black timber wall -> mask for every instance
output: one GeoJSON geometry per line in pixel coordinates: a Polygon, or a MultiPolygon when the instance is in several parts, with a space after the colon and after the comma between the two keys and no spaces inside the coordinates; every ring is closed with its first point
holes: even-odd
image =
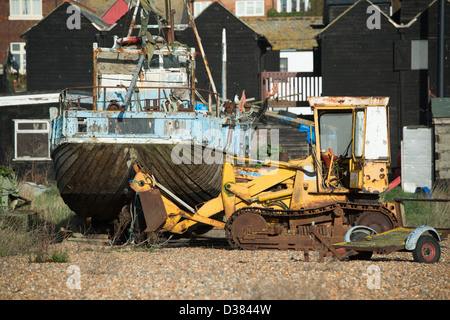
{"type": "MultiPolygon", "coordinates": [[[[428,88],[428,77],[430,77],[430,83],[431,93],[436,87],[436,71],[437,5],[433,6],[423,14],[408,28],[397,28],[381,15],[381,29],[367,29],[366,22],[370,15],[365,12],[370,4],[366,1],[362,1],[337,20],[319,35],[323,88],[323,95],[376,96],[390,96],[390,133],[392,165],[396,167],[402,136],[402,127],[409,125],[429,124],[430,120],[428,88]],[[410,70],[411,57],[401,57],[410,54],[411,40],[428,40],[428,70],[410,70]],[[404,66],[399,66],[399,60],[405,59],[404,66]]],[[[450,88],[450,82],[447,81],[447,95],[450,88]]],[[[449,17],[449,7],[447,3],[447,17],[449,17]]],[[[450,69],[447,64],[446,73],[449,74],[450,69]]],[[[450,26],[446,34],[450,35],[450,26]]],[[[405,10],[409,15],[411,10],[405,10]]],[[[446,45],[449,46],[449,38],[446,45]]]]}
{"type": "Polygon", "coordinates": [[[395,28],[382,16],[381,21],[381,29],[375,29],[369,30],[365,24],[369,16],[366,12],[368,3],[361,2],[326,29],[321,35],[319,42],[321,49],[322,87],[324,96],[387,96],[391,98],[389,103],[391,127],[390,137],[391,143],[391,154],[394,164],[400,147],[399,140],[399,133],[396,128],[399,120],[398,115],[399,98],[398,89],[398,75],[393,70],[394,42],[398,37],[395,28]]]}
{"type": "MultiPolygon", "coordinates": [[[[27,81],[28,91],[48,91],[61,90],[69,87],[92,86],[93,82],[93,43],[97,42],[99,47],[112,47],[114,35],[122,37],[127,35],[133,12],[129,12],[119,19],[109,31],[97,29],[88,18],[81,14],[81,22],[80,29],[68,29],[66,23],[71,14],[66,13],[69,3],[60,6],[23,35],[27,42],[27,81]]],[[[132,34],[137,35],[137,28],[132,34]]],[[[140,23],[139,17],[136,23],[140,23]]]]}
{"type": "MultiPolygon", "coordinates": [[[[264,70],[264,55],[266,51],[266,43],[253,30],[218,3],[213,3],[201,14],[195,20],[198,32],[202,41],[203,46],[217,91],[221,94],[222,58],[222,29],[226,28],[227,40],[227,98],[232,99],[235,93],[240,96],[243,90],[245,90],[247,98],[254,97],[259,101],[260,93],[260,83],[259,76],[261,71],[264,70]]],[[[196,74],[198,80],[197,87],[205,89],[210,89],[209,82],[205,67],[201,56],[197,54],[196,65],[197,69],[196,74]]],[[[191,28],[188,28],[181,32],[177,33],[177,40],[190,46],[195,47],[197,52],[200,52],[194,32],[191,28]]]]}
{"type": "Polygon", "coordinates": [[[41,103],[43,104],[23,105],[0,106],[0,111],[2,115],[0,118],[0,165],[5,165],[13,168],[19,179],[31,178],[31,174],[35,175],[36,182],[42,183],[41,179],[54,179],[52,160],[44,161],[17,161],[13,160],[14,156],[15,134],[14,136],[14,119],[49,119],[49,107],[55,107],[55,103],[41,103]]]}
{"type": "Polygon", "coordinates": [[[66,24],[67,20],[71,15],[66,12],[68,4],[59,7],[48,16],[24,34],[27,40],[27,85],[28,91],[47,90],[58,90],[73,86],[88,86],[92,85],[92,69],[93,65],[92,58],[92,45],[95,40],[95,35],[98,31],[92,24],[92,22],[83,15],[81,15],[81,29],[69,29],[66,24]]]}
{"type": "MultiPolygon", "coordinates": [[[[300,124],[284,118],[290,118],[277,115],[275,116],[266,113],[260,121],[254,123],[254,129],[257,130],[267,130],[271,135],[272,130],[278,130],[279,146],[286,152],[288,152],[290,159],[296,159],[308,157],[310,153],[309,148],[309,144],[306,139],[307,137],[307,133],[299,131],[300,124]]],[[[272,141],[268,137],[268,142],[272,141]]],[[[256,131],[257,135],[260,131],[256,131]]]]}
{"type": "MultiPolygon", "coordinates": [[[[435,3],[419,17],[417,22],[413,24],[410,28],[406,29],[406,37],[413,40],[422,39],[428,40],[428,75],[430,79],[430,90],[435,96],[437,93],[437,62],[438,52],[437,48],[438,30],[438,3],[435,3]]],[[[446,86],[446,96],[450,97],[450,3],[446,0],[446,31],[445,29],[446,46],[445,50],[447,55],[445,68],[446,86]]],[[[411,6],[416,7],[424,1],[407,1],[402,4],[402,15],[405,10],[411,6]]]]}

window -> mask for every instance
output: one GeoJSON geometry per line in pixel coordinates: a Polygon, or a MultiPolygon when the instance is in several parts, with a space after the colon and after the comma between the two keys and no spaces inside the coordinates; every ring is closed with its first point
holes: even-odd
{"type": "Polygon", "coordinates": [[[265,14],[264,5],[264,1],[236,1],[236,15],[239,16],[264,16],[265,14]]]}
{"type": "Polygon", "coordinates": [[[326,113],[320,116],[319,120],[320,130],[320,145],[322,154],[330,149],[332,150],[335,156],[343,156],[344,158],[351,157],[352,153],[352,142],[353,116],[351,112],[347,113],[326,113]]]}
{"type": "Polygon", "coordinates": [[[9,0],[10,8],[10,13],[9,20],[39,20],[43,18],[42,13],[42,0],[9,0]]]}
{"type": "Polygon", "coordinates": [[[196,17],[201,14],[201,12],[207,8],[212,2],[210,1],[195,1],[194,4],[194,17],[196,17]]]}
{"type": "Polygon", "coordinates": [[[359,157],[359,158],[363,156],[364,140],[364,132],[365,112],[363,111],[356,111],[355,118],[355,122],[354,127],[355,125],[354,140],[354,153],[355,157],[359,157]]]}
{"type": "Polygon", "coordinates": [[[428,69],[428,40],[396,40],[394,43],[394,71],[413,70],[424,70],[428,69]]]}
{"type": "Polygon", "coordinates": [[[15,136],[15,149],[14,160],[50,160],[50,142],[49,144],[50,126],[48,120],[14,120],[15,136]]]}
{"type": "Polygon", "coordinates": [[[149,66],[152,69],[159,69],[160,67],[160,56],[158,55],[153,55],[151,58],[149,66]]]}
{"type": "Polygon", "coordinates": [[[14,60],[16,61],[19,66],[19,73],[24,74],[26,73],[26,57],[25,46],[25,42],[14,42],[10,44],[10,51],[12,55],[14,60]]]}
{"type": "Polygon", "coordinates": [[[389,155],[389,140],[387,124],[387,115],[386,108],[379,106],[381,107],[373,107],[367,108],[366,115],[366,121],[365,152],[365,158],[372,160],[384,160],[388,159],[389,155]]]}
{"type": "Polygon", "coordinates": [[[411,43],[411,69],[414,70],[428,69],[428,40],[412,40],[411,43]]]}
{"type": "Polygon", "coordinates": [[[288,58],[280,58],[280,72],[288,72],[288,58]]]}
{"type": "Polygon", "coordinates": [[[296,12],[307,11],[309,7],[309,0],[279,0],[277,3],[277,11],[280,12],[296,12]]]}

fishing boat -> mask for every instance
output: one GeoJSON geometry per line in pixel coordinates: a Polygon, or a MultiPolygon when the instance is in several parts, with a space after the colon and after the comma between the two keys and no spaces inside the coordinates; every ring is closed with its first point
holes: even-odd
{"type": "MultiPolygon", "coordinates": [[[[122,208],[132,201],[133,194],[128,185],[132,176],[132,164],[137,161],[148,172],[152,173],[156,180],[188,205],[194,207],[218,195],[221,187],[221,171],[224,154],[245,155],[249,152],[252,120],[250,108],[235,108],[225,101],[215,92],[195,88],[195,50],[174,41],[173,35],[166,41],[160,37],[154,37],[144,30],[139,36],[116,37],[112,48],[103,48],[93,44],[93,87],[69,88],[61,93],[58,111],[52,113],[51,153],[58,189],[66,204],[79,216],[102,222],[112,221],[117,218],[122,208]]],[[[143,13],[149,15],[150,11],[142,7],[143,13]]]]}

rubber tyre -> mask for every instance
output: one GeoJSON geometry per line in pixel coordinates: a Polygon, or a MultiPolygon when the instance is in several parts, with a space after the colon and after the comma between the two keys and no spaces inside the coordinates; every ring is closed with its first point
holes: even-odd
{"type": "Polygon", "coordinates": [[[420,236],[417,242],[416,247],[412,252],[413,254],[414,261],[421,263],[435,263],[439,261],[441,253],[439,242],[432,236],[428,235],[420,236]]]}
{"type": "Polygon", "coordinates": [[[353,232],[352,232],[350,236],[350,241],[353,242],[357,241],[371,235],[370,233],[371,232],[367,230],[367,233],[366,230],[360,231],[362,230],[358,230],[353,232]]]}
{"type": "MultiPolygon", "coordinates": [[[[373,253],[372,251],[359,251],[357,254],[349,256],[349,260],[353,261],[356,260],[371,260],[373,253]]],[[[366,230],[362,230],[364,231],[358,231],[354,232],[350,235],[350,239],[352,243],[353,242],[364,238],[370,235],[368,231],[366,234],[366,230]]]]}

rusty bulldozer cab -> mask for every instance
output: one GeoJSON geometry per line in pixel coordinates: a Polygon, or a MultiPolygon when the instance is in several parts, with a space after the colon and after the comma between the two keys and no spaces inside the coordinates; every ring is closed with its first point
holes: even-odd
{"type": "Polygon", "coordinates": [[[318,162],[322,161],[322,168],[317,164],[319,168],[318,186],[320,192],[329,192],[331,188],[339,192],[350,193],[348,192],[362,193],[375,196],[388,188],[387,168],[390,162],[388,115],[387,105],[388,98],[310,97],[310,102],[314,110],[315,128],[315,134],[318,138],[312,154],[318,162]]]}
{"type": "Polygon", "coordinates": [[[219,196],[194,209],[181,202],[147,173],[142,171],[139,165],[134,165],[136,175],[129,185],[138,193],[141,200],[148,231],[163,231],[180,234],[199,223],[223,229],[232,248],[249,249],[260,249],[264,248],[308,250],[320,248],[331,251],[335,250],[330,244],[343,241],[345,233],[354,225],[364,225],[379,233],[402,226],[402,220],[393,203],[378,203],[378,195],[388,188],[387,169],[389,162],[388,98],[312,97],[308,100],[314,112],[314,124],[309,127],[311,137],[311,155],[304,159],[296,159],[285,162],[266,159],[262,169],[248,168],[253,172],[260,169],[260,176],[244,181],[237,179],[234,163],[237,158],[228,158],[223,167],[222,182],[223,188],[219,196]],[[224,219],[214,219],[221,214],[224,219]]]}

